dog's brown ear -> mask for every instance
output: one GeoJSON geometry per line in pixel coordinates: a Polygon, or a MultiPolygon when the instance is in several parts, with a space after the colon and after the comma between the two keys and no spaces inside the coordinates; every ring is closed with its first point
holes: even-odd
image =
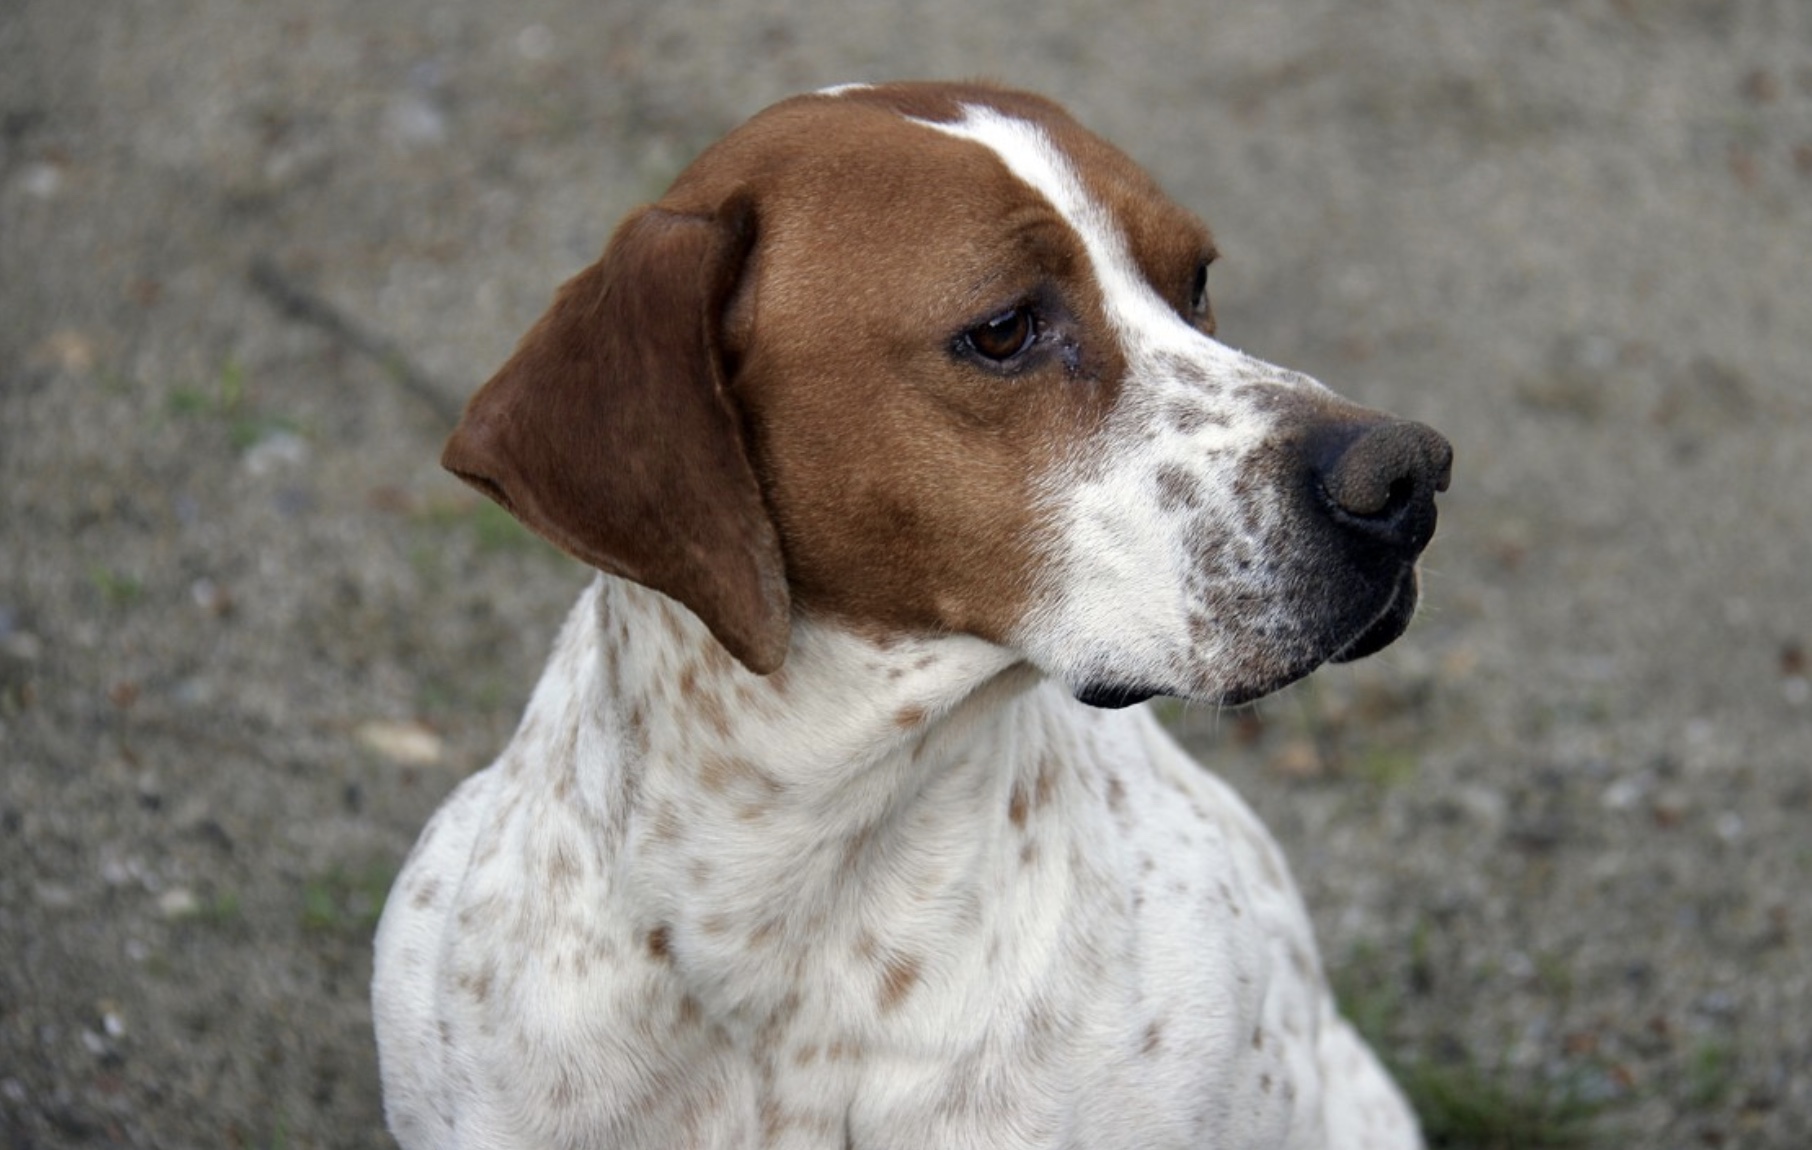
{"type": "Polygon", "coordinates": [[[442,456],[442,465],[510,511],[536,532],[586,563],[660,591],[689,607],[738,661],[759,674],[773,672],[785,658],[790,628],[790,605],[778,535],[767,512],[725,381],[719,322],[753,239],[752,212],[735,204],[716,217],[681,215],[654,207],[643,208],[623,222],[598,262],[563,285],[553,304],[494,377],[471,399],[442,456]]]}

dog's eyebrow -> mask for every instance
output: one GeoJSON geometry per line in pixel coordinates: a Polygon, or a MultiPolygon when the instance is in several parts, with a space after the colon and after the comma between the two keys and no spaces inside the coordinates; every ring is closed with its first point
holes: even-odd
{"type": "Polygon", "coordinates": [[[1079,237],[1058,214],[1041,204],[1034,208],[1028,207],[1021,221],[1002,229],[997,239],[977,253],[984,266],[969,279],[959,303],[964,309],[993,305],[1016,289],[1024,292],[1036,281],[1073,274],[1075,265],[1084,255],[1079,237]]]}

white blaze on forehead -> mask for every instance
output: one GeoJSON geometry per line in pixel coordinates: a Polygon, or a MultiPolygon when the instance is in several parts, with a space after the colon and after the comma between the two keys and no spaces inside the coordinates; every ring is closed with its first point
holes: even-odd
{"type": "Polygon", "coordinates": [[[985,106],[965,105],[963,118],[955,122],[917,121],[945,134],[978,143],[995,153],[1011,173],[1038,192],[1069,223],[1084,245],[1105,300],[1109,318],[1133,354],[1186,339],[1198,355],[1205,338],[1178,315],[1151,287],[1132,260],[1122,233],[1107,210],[1090,196],[1071,163],[1039,126],[985,106]]]}

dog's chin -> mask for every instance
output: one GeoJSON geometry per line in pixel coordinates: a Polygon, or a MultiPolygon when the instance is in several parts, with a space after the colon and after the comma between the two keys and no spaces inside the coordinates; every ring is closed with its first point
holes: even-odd
{"type": "MultiPolygon", "coordinates": [[[[1405,632],[1414,615],[1419,598],[1417,577],[1413,568],[1406,568],[1384,607],[1349,638],[1335,646],[1329,654],[1311,658],[1266,677],[1225,687],[1212,701],[1221,706],[1237,706],[1250,703],[1302,679],[1325,663],[1347,663],[1372,655],[1390,645],[1405,632]]],[[[1197,696],[1186,690],[1096,680],[1073,690],[1074,697],[1084,704],[1103,709],[1121,709],[1161,695],[1189,698],[1197,696]]]]}

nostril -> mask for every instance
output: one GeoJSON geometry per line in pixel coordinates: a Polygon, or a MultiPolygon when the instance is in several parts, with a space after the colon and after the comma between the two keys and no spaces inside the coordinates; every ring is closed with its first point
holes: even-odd
{"type": "Polygon", "coordinates": [[[1415,481],[1406,475],[1388,479],[1372,474],[1354,474],[1354,468],[1324,476],[1322,483],[1324,495],[1334,513],[1341,517],[1370,520],[1391,518],[1413,501],[1417,486],[1415,481]]]}
{"type": "Polygon", "coordinates": [[[1414,499],[1417,488],[1416,481],[1408,477],[1400,477],[1390,483],[1386,491],[1386,497],[1384,505],[1379,513],[1380,517],[1389,518],[1399,514],[1410,505],[1414,499]]]}

